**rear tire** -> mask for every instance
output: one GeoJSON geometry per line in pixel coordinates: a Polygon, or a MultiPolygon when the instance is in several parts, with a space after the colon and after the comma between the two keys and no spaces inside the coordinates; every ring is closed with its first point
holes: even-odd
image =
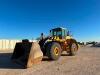
{"type": "Polygon", "coordinates": [[[61,55],[62,50],[60,44],[55,42],[52,42],[48,44],[46,49],[47,53],[47,55],[50,59],[55,60],[59,59],[59,58],[61,55]]]}
{"type": "Polygon", "coordinates": [[[69,55],[73,56],[76,55],[78,48],[77,43],[73,42],[72,44],[71,42],[70,48],[69,55]]]}

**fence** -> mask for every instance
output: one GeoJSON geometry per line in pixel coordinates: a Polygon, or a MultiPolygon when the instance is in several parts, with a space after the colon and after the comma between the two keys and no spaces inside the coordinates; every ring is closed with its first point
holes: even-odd
{"type": "Polygon", "coordinates": [[[0,50],[5,50],[14,49],[15,45],[17,42],[21,42],[21,40],[0,40],[0,50]]]}
{"type": "MultiPolygon", "coordinates": [[[[0,43],[0,50],[10,50],[14,49],[15,46],[17,42],[22,42],[22,40],[2,40],[1,38],[0,43]]],[[[36,42],[38,40],[28,40],[31,42],[36,42]]]]}

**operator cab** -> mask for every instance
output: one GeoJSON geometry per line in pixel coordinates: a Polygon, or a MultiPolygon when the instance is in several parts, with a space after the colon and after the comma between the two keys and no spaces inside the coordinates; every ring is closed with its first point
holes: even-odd
{"type": "Polygon", "coordinates": [[[55,38],[59,37],[59,39],[65,39],[67,35],[68,37],[69,33],[69,30],[68,32],[66,28],[58,27],[60,28],[55,28],[51,30],[50,29],[50,33],[51,37],[57,37],[55,38]]]}

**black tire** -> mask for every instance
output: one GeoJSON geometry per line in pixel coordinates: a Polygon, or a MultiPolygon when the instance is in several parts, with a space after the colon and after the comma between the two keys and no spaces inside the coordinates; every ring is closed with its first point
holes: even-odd
{"type": "Polygon", "coordinates": [[[46,49],[47,51],[47,55],[50,59],[55,60],[59,59],[59,58],[61,55],[62,50],[60,44],[56,42],[52,42],[48,44],[46,49]],[[57,53],[55,51],[56,49],[57,53]]]}
{"type": "Polygon", "coordinates": [[[78,48],[77,43],[76,42],[72,42],[70,45],[70,48],[69,55],[73,56],[76,55],[78,48]]]}

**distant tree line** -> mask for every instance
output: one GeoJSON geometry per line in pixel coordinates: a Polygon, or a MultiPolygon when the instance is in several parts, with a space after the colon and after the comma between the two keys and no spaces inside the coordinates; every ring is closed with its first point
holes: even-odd
{"type": "Polygon", "coordinates": [[[98,42],[92,41],[88,41],[90,42],[78,42],[79,45],[89,45],[90,44],[94,45],[98,42]]]}
{"type": "Polygon", "coordinates": [[[86,42],[86,45],[91,44],[95,45],[97,42],[93,41],[88,41],[90,42],[86,42]]]}

